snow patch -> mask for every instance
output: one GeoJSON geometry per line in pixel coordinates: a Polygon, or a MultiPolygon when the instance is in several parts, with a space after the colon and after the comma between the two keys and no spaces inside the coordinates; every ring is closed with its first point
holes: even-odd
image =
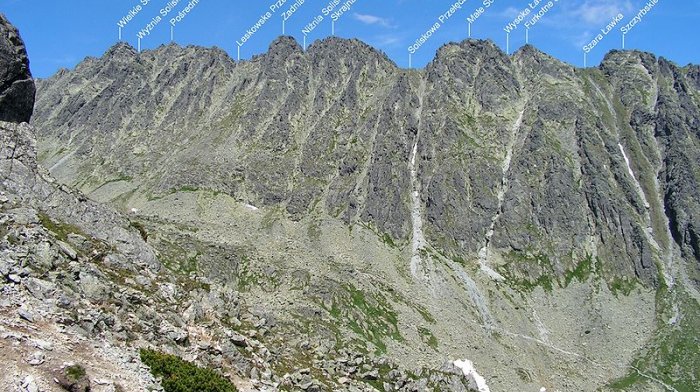
{"type": "Polygon", "coordinates": [[[257,207],[250,204],[245,204],[245,208],[246,208],[252,211],[257,211],[260,209],[258,208],[257,207]]]}
{"type": "Polygon", "coordinates": [[[622,144],[618,143],[619,148],[621,152],[626,163],[627,168],[629,173],[635,184],[636,189],[639,195],[642,199],[646,208],[649,209],[650,205],[646,198],[645,194],[632,169],[630,161],[626,153],[622,144]]]}
{"type": "Polygon", "coordinates": [[[490,392],[490,388],[488,386],[484,377],[478,374],[473,363],[468,360],[457,360],[453,362],[456,367],[460,369],[465,377],[476,386],[478,392],[490,392]]]}

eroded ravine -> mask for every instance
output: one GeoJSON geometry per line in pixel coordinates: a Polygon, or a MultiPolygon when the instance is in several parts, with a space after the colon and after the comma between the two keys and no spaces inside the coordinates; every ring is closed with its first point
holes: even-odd
{"type": "Polygon", "coordinates": [[[505,281],[504,277],[489,266],[488,262],[492,238],[495,230],[495,226],[501,215],[506,192],[508,188],[508,177],[514,152],[517,136],[522,124],[523,118],[525,111],[525,106],[523,106],[511,130],[506,147],[506,155],[501,167],[502,178],[497,191],[497,207],[496,212],[492,218],[484,239],[484,244],[478,253],[478,259],[481,271],[494,280],[499,281],[505,281]]]}
{"type": "Polygon", "coordinates": [[[425,79],[421,77],[418,93],[419,104],[415,114],[418,121],[415,139],[410,156],[409,163],[409,168],[411,180],[411,221],[412,225],[411,254],[410,269],[414,278],[419,278],[419,270],[422,264],[421,251],[425,248],[427,243],[424,236],[422,226],[423,228],[421,201],[421,186],[418,178],[416,162],[417,158],[422,125],[422,119],[423,103],[426,85],[425,79]]]}

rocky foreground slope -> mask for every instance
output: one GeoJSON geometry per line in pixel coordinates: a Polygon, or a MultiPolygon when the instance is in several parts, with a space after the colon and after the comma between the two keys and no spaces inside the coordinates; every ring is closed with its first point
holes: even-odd
{"type": "MultiPolygon", "coordinates": [[[[403,70],[377,51],[356,40],[324,39],[304,51],[292,38],[282,37],[263,55],[237,64],[221,50],[171,45],[140,53],[124,43],[114,46],[101,58],[90,58],[39,83],[34,123],[38,131],[39,160],[58,180],[129,215],[167,274],[175,279],[207,279],[207,291],[226,286],[237,294],[242,309],[258,316],[244,328],[265,345],[269,359],[243,370],[247,377],[275,382],[286,373],[307,377],[326,391],[355,381],[385,391],[397,387],[389,368],[438,368],[459,358],[472,359],[492,390],[696,390],[700,382],[698,344],[700,268],[700,80],[697,66],[681,67],[647,53],[611,51],[598,68],[576,69],[527,46],[508,57],[491,42],[470,40],[443,46],[425,70],[403,70]],[[331,372],[327,357],[354,370],[331,372]],[[353,363],[346,351],[361,353],[368,366],[353,363]]],[[[170,340],[187,353],[195,349],[191,339],[170,340]]],[[[411,372],[444,384],[444,373],[411,372]]]]}

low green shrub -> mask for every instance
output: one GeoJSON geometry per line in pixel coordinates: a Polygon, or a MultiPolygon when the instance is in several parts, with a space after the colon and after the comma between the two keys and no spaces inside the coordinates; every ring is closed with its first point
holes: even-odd
{"type": "Polygon", "coordinates": [[[162,353],[153,350],[145,349],[140,349],[140,357],[143,363],[147,365],[154,376],[161,378],[161,383],[165,392],[237,392],[237,390],[231,382],[215,372],[211,369],[201,368],[190,362],[184,360],[176,356],[162,353]]]}

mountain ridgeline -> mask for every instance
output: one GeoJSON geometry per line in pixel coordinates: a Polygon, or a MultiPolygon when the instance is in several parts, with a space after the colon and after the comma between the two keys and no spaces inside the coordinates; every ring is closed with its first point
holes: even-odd
{"type": "Polygon", "coordinates": [[[526,45],[509,57],[490,41],[471,40],[444,45],[424,70],[400,69],[384,55],[359,41],[331,38],[316,42],[305,52],[290,36],[273,41],[267,53],[237,64],[223,50],[169,45],[141,53],[124,43],[116,44],[102,58],[88,58],[74,69],[37,82],[38,98],[33,122],[39,133],[40,159],[58,179],[104,201],[118,200],[126,208],[138,196],[153,199],[183,189],[213,190],[254,206],[280,209],[291,221],[317,214],[368,227],[400,249],[423,235],[419,253],[429,247],[450,260],[477,261],[500,278],[562,276],[587,258],[595,260],[603,277],[638,280],[648,287],[673,284],[678,278],[696,290],[700,281],[700,70],[699,66],[679,67],[664,59],[636,51],[611,51],[597,68],[577,69],[526,45]]]}
{"type": "MultiPolygon", "coordinates": [[[[57,204],[69,212],[52,217],[82,227],[100,238],[99,249],[122,244],[129,280],[107,269],[105,292],[136,289],[147,299],[114,311],[113,344],[128,341],[125,350],[140,348],[163,350],[231,374],[239,390],[462,391],[600,391],[696,391],[700,377],[700,188],[700,67],[681,67],[647,53],[613,50],[597,68],[577,69],[526,45],[509,57],[490,41],[471,40],[443,45],[425,69],[401,69],[383,54],[357,40],[330,38],[315,42],[305,52],[291,36],[274,40],[266,54],[238,63],[221,50],[170,45],[139,53],[127,44],[116,44],[100,58],[87,58],[76,67],[37,82],[37,100],[32,120],[38,140],[35,170],[47,169],[66,188],[78,188],[82,201],[107,203],[128,235],[107,229],[99,215],[76,214],[70,202],[38,206],[51,212],[57,204]]],[[[85,259],[79,267],[107,268],[113,264],[85,259]]],[[[14,183],[22,193],[32,193],[31,182],[18,179],[14,183]]],[[[106,296],[98,296],[90,309],[102,309],[106,296]]],[[[86,297],[94,292],[95,279],[86,281],[86,297]]]]}

